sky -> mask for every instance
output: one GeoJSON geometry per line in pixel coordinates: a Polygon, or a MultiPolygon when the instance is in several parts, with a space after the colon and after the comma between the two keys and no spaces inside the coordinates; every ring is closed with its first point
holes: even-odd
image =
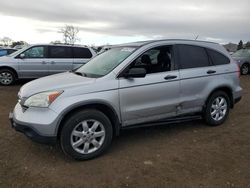
{"type": "Polygon", "coordinates": [[[62,40],[62,34],[57,31],[66,25],[72,25],[79,28],[78,36],[81,40],[77,42],[81,44],[91,45],[116,44],[135,41],[155,39],[165,39],[169,38],[184,39],[194,39],[197,35],[199,40],[206,40],[221,43],[226,43],[231,42],[238,43],[241,39],[245,42],[250,40],[250,0],[170,0],[156,0],[152,1],[146,0],[128,0],[124,1],[114,0],[92,0],[88,1],[78,0],[42,0],[38,1],[32,0],[0,0],[0,38],[9,37],[16,41],[23,40],[29,43],[47,43],[58,40],[62,40]]]}

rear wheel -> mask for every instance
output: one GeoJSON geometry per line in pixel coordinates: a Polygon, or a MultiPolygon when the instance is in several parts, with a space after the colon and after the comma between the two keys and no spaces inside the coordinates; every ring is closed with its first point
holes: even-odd
{"type": "Polygon", "coordinates": [[[221,125],[226,119],[228,115],[230,107],[230,101],[228,96],[225,92],[221,91],[216,91],[218,92],[213,93],[209,98],[206,106],[204,112],[204,118],[207,124],[213,126],[221,125]]]}
{"type": "Polygon", "coordinates": [[[247,75],[249,72],[249,65],[245,63],[245,65],[244,63],[241,67],[241,74],[243,75],[247,75]]]}
{"type": "Polygon", "coordinates": [[[113,132],[111,123],[107,116],[101,112],[96,110],[85,110],[78,112],[71,116],[65,123],[62,129],[61,134],[60,140],[62,149],[66,154],[72,157],[77,160],[85,160],[93,158],[98,156],[102,154],[109,146],[111,144],[113,132]]]}
{"type": "Polygon", "coordinates": [[[15,75],[13,71],[8,69],[1,69],[0,72],[0,84],[3,85],[7,85],[5,86],[13,84],[15,80],[15,75]]]}

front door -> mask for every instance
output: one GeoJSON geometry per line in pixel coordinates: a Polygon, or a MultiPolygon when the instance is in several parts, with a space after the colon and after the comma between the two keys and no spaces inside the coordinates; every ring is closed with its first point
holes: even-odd
{"type": "Polygon", "coordinates": [[[119,77],[119,89],[120,101],[121,115],[125,126],[158,120],[177,115],[177,110],[179,103],[180,84],[179,73],[174,64],[173,47],[171,46],[161,46],[149,50],[144,53],[138,58],[134,61],[131,64],[126,70],[127,71],[134,67],[144,67],[147,72],[146,76],[143,78],[129,78],[119,77]]]}
{"type": "Polygon", "coordinates": [[[47,51],[47,47],[45,46],[35,46],[28,49],[24,52],[15,58],[19,59],[18,60],[19,73],[20,77],[21,78],[37,78],[45,76],[49,75],[48,74],[48,66],[47,51]]]}

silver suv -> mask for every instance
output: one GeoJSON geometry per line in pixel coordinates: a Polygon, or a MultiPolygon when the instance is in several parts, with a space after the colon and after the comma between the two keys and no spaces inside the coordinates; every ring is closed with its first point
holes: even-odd
{"type": "Polygon", "coordinates": [[[220,125],[226,120],[230,109],[241,99],[242,89],[239,84],[239,69],[237,65],[223,47],[215,43],[184,40],[163,40],[161,41],[150,41],[133,43],[117,46],[97,56],[75,71],[64,73],[42,78],[28,83],[21,88],[18,94],[19,100],[13,112],[9,114],[12,127],[36,141],[47,143],[58,141],[63,151],[75,159],[82,160],[93,158],[104,152],[110,144],[113,137],[119,134],[119,130],[133,126],[141,126],[166,122],[170,120],[182,120],[186,118],[203,117],[207,124],[213,126],[220,125]]]}
{"type": "Polygon", "coordinates": [[[54,45],[35,45],[29,46],[14,53],[4,57],[0,57],[0,84],[5,85],[11,85],[14,81],[18,79],[33,78],[37,78],[71,70],[78,68],[82,65],[89,61],[96,54],[91,48],[80,46],[58,45],[54,45]]]}

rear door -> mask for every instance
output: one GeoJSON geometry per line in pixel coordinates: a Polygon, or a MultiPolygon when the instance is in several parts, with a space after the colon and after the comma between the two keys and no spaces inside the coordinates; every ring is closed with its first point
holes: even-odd
{"type": "Polygon", "coordinates": [[[216,79],[215,73],[216,73],[215,68],[212,64],[207,52],[205,48],[199,46],[189,45],[177,45],[178,57],[178,61],[180,69],[180,109],[180,113],[189,113],[201,111],[204,103],[204,96],[207,96],[207,92],[208,84],[216,79]]]}
{"type": "Polygon", "coordinates": [[[48,51],[49,60],[48,64],[49,68],[49,74],[54,74],[62,72],[65,72],[73,69],[73,62],[72,47],[64,46],[49,46],[48,51]]]}
{"type": "Polygon", "coordinates": [[[47,50],[47,46],[41,45],[43,46],[34,46],[28,49],[21,54],[15,57],[18,61],[19,74],[20,78],[37,78],[41,77],[46,76],[48,75],[48,71],[49,67],[48,68],[47,50]]]}
{"type": "Polygon", "coordinates": [[[93,56],[92,52],[87,48],[83,47],[75,47],[71,48],[73,49],[73,59],[74,57],[73,69],[79,68],[81,66],[89,61],[93,56]]]}

